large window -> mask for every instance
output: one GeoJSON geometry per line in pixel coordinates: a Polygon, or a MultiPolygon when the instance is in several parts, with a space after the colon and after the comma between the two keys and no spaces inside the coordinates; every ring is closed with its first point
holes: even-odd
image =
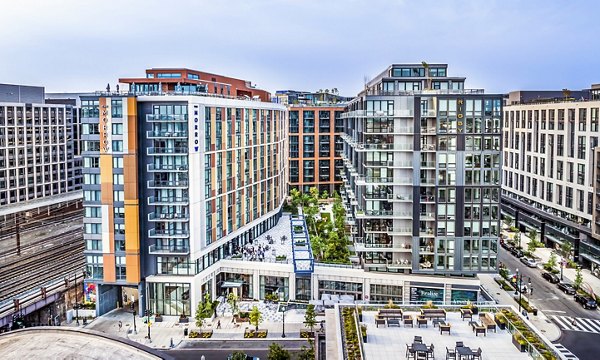
{"type": "Polygon", "coordinates": [[[184,283],[150,283],[149,285],[150,311],[164,315],[173,316],[178,316],[182,315],[189,316],[191,315],[190,301],[190,284],[184,283]]]}
{"type": "Polygon", "coordinates": [[[265,295],[270,294],[274,294],[279,296],[280,300],[287,301],[289,298],[289,278],[285,277],[260,276],[260,299],[265,299],[265,295]]]}

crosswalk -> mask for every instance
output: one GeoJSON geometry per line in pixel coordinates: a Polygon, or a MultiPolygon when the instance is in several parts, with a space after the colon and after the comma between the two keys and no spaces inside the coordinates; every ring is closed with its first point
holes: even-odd
{"type": "Polygon", "coordinates": [[[554,344],[557,349],[563,357],[569,360],[578,360],[580,359],[576,356],[570,351],[562,345],[560,344],[554,344]]]}
{"type": "Polygon", "coordinates": [[[558,325],[561,330],[565,330],[580,331],[600,334],[600,320],[596,319],[592,319],[576,317],[575,319],[575,323],[573,323],[573,317],[563,316],[550,315],[549,317],[558,325]]]}

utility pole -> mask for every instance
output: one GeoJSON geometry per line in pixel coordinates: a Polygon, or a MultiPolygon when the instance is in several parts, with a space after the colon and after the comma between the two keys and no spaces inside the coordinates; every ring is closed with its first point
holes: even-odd
{"type": "Polygon", "coordinates": [[[16,239],[17,255],[19,256],[21,255],[20,236],[20,218],[19,214],[21,214],[17,212],[16,214],[15,212],[15,223],[16,235],[16,239]]]}

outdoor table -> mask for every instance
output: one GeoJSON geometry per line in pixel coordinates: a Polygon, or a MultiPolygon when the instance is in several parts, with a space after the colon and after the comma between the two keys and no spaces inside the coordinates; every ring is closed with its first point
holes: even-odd
{"type": "Polygon", "coordinates": [[[427,345],[426,345],[422,343],[414,343],[412,344],[412,348],[416,353],[418,357],[419,353],[427,353],[428,349],[427,345]]]}
{"type": "Polygon", "coordinates": [[[458,347],[457,346],[456,351],[459,356],[459,358],[460,360],[463,356],[470,357],[473,355],[473,351],[468,347],[464,347],[464,346],[462,347],[458,347]]]}

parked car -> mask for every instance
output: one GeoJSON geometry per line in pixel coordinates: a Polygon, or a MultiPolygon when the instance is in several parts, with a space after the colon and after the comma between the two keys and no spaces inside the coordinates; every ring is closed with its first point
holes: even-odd
{"type": "Polygon", "coordinates": [[[570,284],[562,282],[558,284],[558,288],[565,293],[571,295],[575,294],[576,292],[575,288],[570,284]]]}
{"type": "Polygon", "coordinates": [[[548,272],[544,272],[542,275],[543,278],[550,282],[554,284],[560,282],[560,280],[558,276],[552,273],[548,272]]]}
{"type": "Polygon", "coordinates": [[[512,253],[515,257],[519,258],[523,257],[524,254],[523,254],[522,250],[519,249],[515,247],[514,247],[510,249],[511,255],[512,253]]]}
{"type": "Polygon", "coordinates": [[[526,257],[523,257],[519,260],[527,266],[533,268],[537,267],[537,261],[534,260],[534,259],[526,257]]]}
{"type": "Polygon", "coordinates": [[[597,305],[596,301],[589,296],[586,295],[576,294],[574,298],[577,302],[581,304],[584,309],[596,309],[597,305]]]}
{"type": "MultiPolygon", "coordinates": [[[[248,355],[246,355],[246,360],[260,360],[260,358],[259,357],[255,357],[248,355]]],[[[233,356],[233,354],[230,354],[227,358],[227,360],[231,360],[233,356]]]]}

